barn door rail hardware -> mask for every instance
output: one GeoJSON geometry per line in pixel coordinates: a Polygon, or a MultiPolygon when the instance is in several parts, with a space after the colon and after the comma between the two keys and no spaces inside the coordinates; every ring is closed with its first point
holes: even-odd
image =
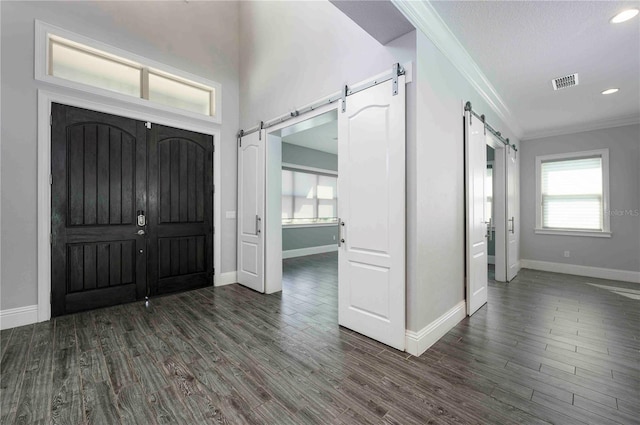
{"type": "Polygon", "coordinates": [[[484,114],[480,115],[472,109],[472,105],[470,101],[467,101],[464,107],[464,111],[469,112],[471,116],[470,115],[470,120],[474,116],[479,119],[484,123],[485,131],[485,135],[487,130],[492,134],[509,149],[513,148],[516,153],[518,150],[515,144],[510,144],[509,138],[504,138],[501,133],[502,132],[497,131],[491,126],[487,123],[484,114]]]}
{"type": "Polygon", "coordinates": [[[346,97],[393,79],[392,92],[394,96],[398,94],[398,78],[406,73],[405,69],[398,63],[394,63],[390,72],[377,79],[351,88],[346,85],[338,92],[302,108],[294,110],[288,113],[269,121],[261,122],[260,124],[245,130],[240,130],[238,133],[239,146],[241,146],[241,137],[242,137],[260,130],[269,128],[317,109],[328,104],[332,104],[342,99],[342,112],[346,112],[346,97]]]}

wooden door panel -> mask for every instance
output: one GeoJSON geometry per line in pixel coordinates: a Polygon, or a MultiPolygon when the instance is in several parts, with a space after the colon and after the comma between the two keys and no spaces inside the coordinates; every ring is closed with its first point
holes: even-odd
{"type": "Polygon", "coordinates": [[[204,219],[204,206],[206,178],[204,165],[207,153],[205,148],[189,140],[181,139],[167,139],[158,142],[159,158],[159,190],[160,194],[159,211],[160,223],[202,223],[204,219]]]}
{"type": "Polygon", "coordinates": [[[144,124],[134,120],[63,105],[52,104],[52,312],[53,316],[140,299],[146,294],[146,256],[144,237],[136,236],[135,209],[146,209],[146,137],[144,124]]]}
{"type": "Polygon", "coordinates": [[[67,244],[67,293],[79,292],[101,288],[135,283],[136,258],[135,251],[136,240],[105,243],[98,242],[94,243],[81,243],[67,244]]]}
{"type": "Polygon", "coordinates": [[[134,219],[135,190],[134,192],[136,160],[135,156],[136,142],[135,137],[120,128],[98,123],[80,123],[70,126],[67,130],[69,135],[67,140],[69,196],[67,217],[69,226],[133,224],[134,219]]]}
{"type": "Polygon", "coordinates": [[[213,154],[213,140],[211,136],[157,125],[153,125],[150,133],[149,144],[149,203],[148,242],[150,259],[149,274],[151,294],[161,294],[211,285],[213,276],[213,170],[212,166],[213,154]]]}
{"type": "Polygon", "coordinates": [[[206,236],[202,236],[174,238],[159,238],[158,242],[159,246],[159,279],[169,277],[194,273],[206,272],[206,264],[204,256],[206,249],[206,236]]]}

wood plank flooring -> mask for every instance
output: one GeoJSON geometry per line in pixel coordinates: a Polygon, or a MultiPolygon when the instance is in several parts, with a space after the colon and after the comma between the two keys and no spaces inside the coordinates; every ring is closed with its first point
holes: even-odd
{"type": "Polygon", "coordinates": [[[527,270],[509,284],[489,283],[489,304],[459,324],[423,355],[415,358],[337,326],[337,256],[333,253],[285,260],[284,293],[266,296],[237,285],[204,289],[153,299],[149,309],[137,303],[61,317],[51,321],[1,332],[0,423],[5,424],[198,424],[202,423],[255,424],[538,424],[547,423],[640,424],[640,317],[637,285],[527,270]]]}

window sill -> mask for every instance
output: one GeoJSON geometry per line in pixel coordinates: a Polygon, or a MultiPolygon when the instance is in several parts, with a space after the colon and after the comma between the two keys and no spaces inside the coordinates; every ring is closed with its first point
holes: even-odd
{"type": "Polygon", "coordinates": [[[559,229],[544,229],[536,228],[535,231],[536,234],[551,235],[574,236],[592,237],[603,238],[611,238],[612,234],[608,231],[597,231],[581,230],[559,229]]]}
{"type": "Polygon", "coordinates": [[[296,224],[282,224],[282,228],[288,228],[286,229],[293,228],[301,228],[322,227],[329,227],[338,226],[337,222],[333,223],[318,223],[296,224]]]}

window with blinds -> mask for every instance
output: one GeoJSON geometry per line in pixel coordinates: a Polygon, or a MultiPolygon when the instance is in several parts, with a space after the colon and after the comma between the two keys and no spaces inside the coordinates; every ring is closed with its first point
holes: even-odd
{"type": "Polygon", "coordinates": [[[608,159],[607,152],[599,151],[595,151],[568,155],[556,155],[537,158],[539,182],[539,214],[538,227],[544,230],[566,230],[608,232],[608,222],[605,218],[606,193],[605,180],[608,181],[608,176],[605,177],[605,169],[608,173],[608,163],[605,168],[605,163],[608,159]]]}
{"type": "Polygon", "coordinates": [[[337,222],[337,176],[309,172],[305,172],[289,169],[282,169],[282,225],[303,224],[312,224],[333,223],[337,222]]]}

